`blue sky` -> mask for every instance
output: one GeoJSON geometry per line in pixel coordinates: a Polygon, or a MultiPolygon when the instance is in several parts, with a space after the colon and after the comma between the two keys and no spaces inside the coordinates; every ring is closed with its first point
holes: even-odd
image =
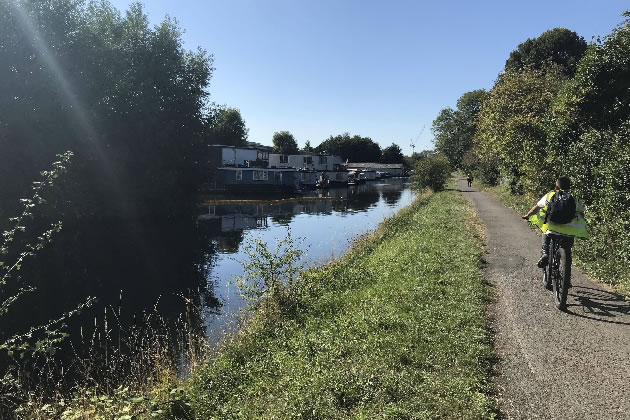
{"type": "MultiPolygon", "coordinates": [[[[608,34],[622,19],[621,14],[630,7],[627,2],[615,0],[590,1],[433,1],[251,0],[198,1],[194,0],[153,0],[144,2],[150,21],[157,24],[167,14],[176,18],[184,32],[183,39],[187,49],[202,48],[214,56],[214,71],[210,87],[211,101],[240,109],[249,131],[249,140],[271,145],[272,134],[277,131],[289,130],[302,146],[308,139],[314,147],[330,136],[348,132],[370,137],[384,147],[394,142],[407,154],[411,153],[410,142],[426,127],[416,143],[416,151],[432,148],[431,123],[443,107],[453,107],[462,93],[481,88],[490,89],[509,55],[520,43],[555,27],[564,27],[576,32],[588,42],[595,36],[608,34]]],[[[130,0],[111,0],[118,9],[127,10],[130,0]]]]}

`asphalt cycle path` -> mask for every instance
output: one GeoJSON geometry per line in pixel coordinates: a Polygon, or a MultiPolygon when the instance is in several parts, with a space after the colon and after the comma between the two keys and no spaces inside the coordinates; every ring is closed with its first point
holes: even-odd
{"type": "Polygon", "coordinates": [[[473,203],[486,228],[487,242],[484,273],[495,295],[489,310],[495,343],[499,358],[495,374],[500,410],[507,419],[630,419],[630,303],[603,284],[594,282],[573,265],[572,272],[572,287],[569,291],[566,313],[555,309],[552,293],[543,288],[540,269],[535,266],[540,256],[541,236],[514,212],[487,194],[468,187],[465,178],[459,178],[458,188],[462,195],[473,203]]]}

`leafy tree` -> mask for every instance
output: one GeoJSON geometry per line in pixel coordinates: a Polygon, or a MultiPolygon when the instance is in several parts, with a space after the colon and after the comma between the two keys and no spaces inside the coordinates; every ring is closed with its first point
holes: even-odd
{"type": "Polygon", "coordinates": [[[391,145],[382,150],[382,163],[404,163],[404,156],[400,147],[397,144],[393,143],[391,145]]]}
{"type": "Polygon", "coordinates": [[[183,203],[193,202],[201,167],[198,160],[203,142],[203,110],[206,104],[212,59],[203,51],[190,52],[183,49],[180,30],[173,20],[168,19],[153,28],[139,4],[133,4],[124,16],[106,2],[85,2],[70,0],[7,0],[0,3],[0,28],[2,73],[0,77],[0,107],[3,121],[0,125],[0,155],[5,161],[0,167],[0,190],[7,194],[0,202],[4,205],[15,202],[7,197],[20,197],[38,173],[59,151],[72,150],[75,155],[71,180],[75,183],[74,210],[80,217],[151,213],[175,214],[187,210],[183,203]]]}
{"type": "Polygon", "coordinates": [[[293,135],[287,131],[282,131],[280,132],[275,132],[273,136],[273,149],[274,153],[288,154],[297,154],[299,151],[297,143],[293,135]]]}
{"type": "Polygon", "coordinates": [[[381,162],[382,152],[380,146],[369,137],[362,137],[357,135],[351,136],[346,132],[344,134],[330,137],[314,149],[318,153],[341,156],[343,160],[347,160],[350,162],[381,162]]]}
{"type": "MultiPolygon", "coordinates": [[[[549,128],[550,142],[559,155],[567,153],[571,144],[577,141],[579,137],[590,128],[606,130],[610,128],[615,129],[621,127],[630,117],[630,19],[626,19],[624,23],[617,28],[609,35],[605,37],[603,43],[592,45],[580,63],[574,78],[564,85],[552,105],[549,128]]],[[[630,13],[626,12],[626,18],[630,17],[630,13]]]]}
{"type": "Polygon", "coordinates": [[[314,150],[314,149],[311,145],[310,141],[308,139],[305,143],[304,147],[303,147],[302,151],[307,152],[313,152],[314,150]]]}
{"type": "Polygon", "coordinates": [[[431,150],[424,150],[420,152],[415,152],[410,156],[405,156],[404,158],[404,162],[405,168],[409,169],[413,169],[416,163],[420,160],[425,158],[430,157],[435,155],[435,151],[431,150]]]}
{"type": "Polygon", "coordinates": [[[547,71],[539,70],[531,70],[520,72],[507,72],[501,75],[485,100],[479,115],[477,130],[474,140],[483,165],[489,167],[498,167],[504,175],[508,177],[514,192],[531,192],[538,191],[542,185],[548,185],[553,182],[554,174],[547,157],[548,153],[545,132],[545,120],[551,101],[562,85],[564,77],[560,69],[551,68],[547,71]]]}
{"type": "Polygon", "coordinates": [[[415,167],[414,182],[420,188],[430,188],[435,192],[441,191],[449,178],[451,172],[451,168],[447,158],[442,155],[437,155],[421,159],[417,162],[415,167]]]}
{"type": "Polygon", "coordinates": [[[248,130],[239,110],[235,108],[217,107],[209,116],[207,120],[210,142],[211,144],[215,144],[237,146],[242,146],[246,145],[248,136],[248,130]]]}
{"type": "Polygon", "coordinates": [[[464,93],[457,101],[457,109],[446,108],[441,111],[438,116],[433,122],[432,131],[435,137],[435,148],[438,153],[444,154],[454,168],[461,169],[463,156],[473,146],[473,140],[477,127],[477,117],[487,93],[484,89],[464,93]]]}
{"type": "Polygon", "coordinates": [[[517,49],[511,52],[505,66],[506,72],[511,71],[520,71],[524,69],[531,68],[541,70],[552,64],[560,68],[563,73],[570,76],[574,74],[579,61],[586,51],[587,45],[583,38],[579,36],[574,32],[564,28],[555,28],[545,32],[537,38],[527,40],[519,45],[517,49]]]}

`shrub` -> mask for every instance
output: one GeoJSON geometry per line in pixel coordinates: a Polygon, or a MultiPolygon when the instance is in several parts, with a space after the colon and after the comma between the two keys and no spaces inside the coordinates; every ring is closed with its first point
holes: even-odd
{"type": "Polygon", "coordinates": [[[450,178],[451,169],[447,158],[442,155],[437,155],[420,160],[416,163],[414,181],[417,187],[424,189],[425,188],[430,188],[435,192],[443,190],[445,183],[450,178]]]}

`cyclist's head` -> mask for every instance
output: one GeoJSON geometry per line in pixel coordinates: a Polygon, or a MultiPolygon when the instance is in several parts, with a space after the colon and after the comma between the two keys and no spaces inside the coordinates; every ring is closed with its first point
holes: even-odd
{"type": "Polygon", "coordinates": [[[562,176],[557,179],[556,184],[556,188],[562,190],[569,190],[571,186],[571,182],[569,178],[565,176],[562,176]]]}

